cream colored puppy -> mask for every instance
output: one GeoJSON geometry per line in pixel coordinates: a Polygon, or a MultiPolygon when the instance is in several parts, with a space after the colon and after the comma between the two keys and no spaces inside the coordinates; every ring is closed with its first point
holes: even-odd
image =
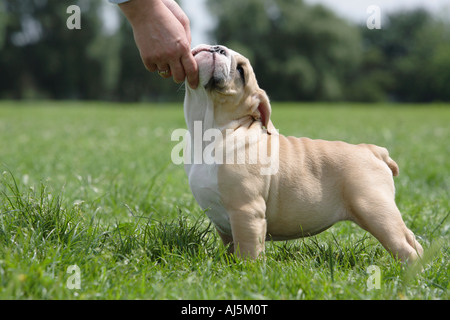
{"type": "Polygon", "coordinates": [[[185,166],[192,192],[197,201],[215,225],[225,245],[232,244],[231,249],[242,258],[257,258],[264,250],[265,240],[286,240],[313,235],[323,231],[339,221],[346,220],[353,221],[376,237],[385,248],[404,261],[416,259],[424,251],[413,234],[405,225],[395,202],[393,176],[398,174],[398,166],[389,156],[385,148],[367,144],[353,145],[337,141],[312,140],[307,138],[286,137],[278,133],[270,120],[271,108],[266,92],[260,89],[249,61],[241,55],[223,46],[200,45],[192,50],[199,67],[200,85],[195,91],[187,85],[184,106],[189,139],[185,153],[185,166]]]}

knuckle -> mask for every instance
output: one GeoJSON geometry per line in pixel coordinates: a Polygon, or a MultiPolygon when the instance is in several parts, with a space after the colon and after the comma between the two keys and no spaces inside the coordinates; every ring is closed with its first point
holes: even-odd
{"type": "Polygon", "coordinates": [[[184,15],[180,17],[180,20],[179,20],[183,27],[186,27],[190,25],[190,21],[188,17],[184,15]]]}
{"type": "Polygon", "coordinates": [[[185,40],[181,42],[182,49],[186,52],[190,52],[190,44],[188,40],[187,39],[183,39],[185,40]]]}
{"type": "Polygon", "coordinates": [[[154,56],[143,53],[141,53],[141,58],[145,67],[148,69],[154,68],[155,62],[154,56]]]}
{"type": "Polygon", "coordinates": [[[143,60],[144,67],[149,71],[152,72],[156,71],[156,65],[152,62],[148,60],[143,60]]]}
{"type": "Polygon", "coordinates": [[[185,38],[181,38],[177,40],[177,45],[179,49],[183,52],[183,54],[188,51],[190,52],[190,45],[189,41],[185,38]]]}
{"type": "Polygon", "coordinates": [[[181,73],[173,75],[173,79],[176,83],[180,83],[184,81],[185,77],[184,73],[181,73]]]}

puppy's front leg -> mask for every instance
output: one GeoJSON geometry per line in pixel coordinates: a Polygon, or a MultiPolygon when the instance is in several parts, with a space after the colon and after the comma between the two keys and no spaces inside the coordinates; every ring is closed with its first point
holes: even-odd
{"type": "Polygon", "coordinates": [[[239,257],[246,259],[256,259],[260,253],[264,252],[265,240],[267,230],[265,213],[266,207],[264,199],[261,198],[238,208],[233,208],[228,210],[232,231],[234,247],[234,253],[239,257]]]}

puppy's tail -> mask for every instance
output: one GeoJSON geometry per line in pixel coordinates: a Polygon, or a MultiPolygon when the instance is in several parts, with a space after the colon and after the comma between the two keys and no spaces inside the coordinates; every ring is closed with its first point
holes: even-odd
{"type": "Polygon", "coordinates": [[[376,157],[385,162],[392,172],[393,176],[398,176],[399,174],[399,168],[396,162],[391,158],[390,158],[388,150],[385,148],[374,145],[366,144],[368,145],[364,145],[369,148],[373,153],[376,157]]]}
{"type": "Polygon", "coordinates": [[[391,170],[393,174],[393,176],[398,176],[399,174],[399,168],[396,162],[391,158],[390,158],[388,153],[387,152],[385,157],[383,157],[383,160],[388,166],[391,170]]]}

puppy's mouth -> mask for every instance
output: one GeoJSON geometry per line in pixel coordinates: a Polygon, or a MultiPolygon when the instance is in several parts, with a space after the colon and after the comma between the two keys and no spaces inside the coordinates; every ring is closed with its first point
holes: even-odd
{"type": "Polygon", "coordinates": [[[200,83],[207,89],[215,89],[217,90],[223,88],[228,80],[230,67],[230,55],[226,47],[221,46],[201,45],[192,49],[192,53],[197,61],[199,67],[200,83]]]}

